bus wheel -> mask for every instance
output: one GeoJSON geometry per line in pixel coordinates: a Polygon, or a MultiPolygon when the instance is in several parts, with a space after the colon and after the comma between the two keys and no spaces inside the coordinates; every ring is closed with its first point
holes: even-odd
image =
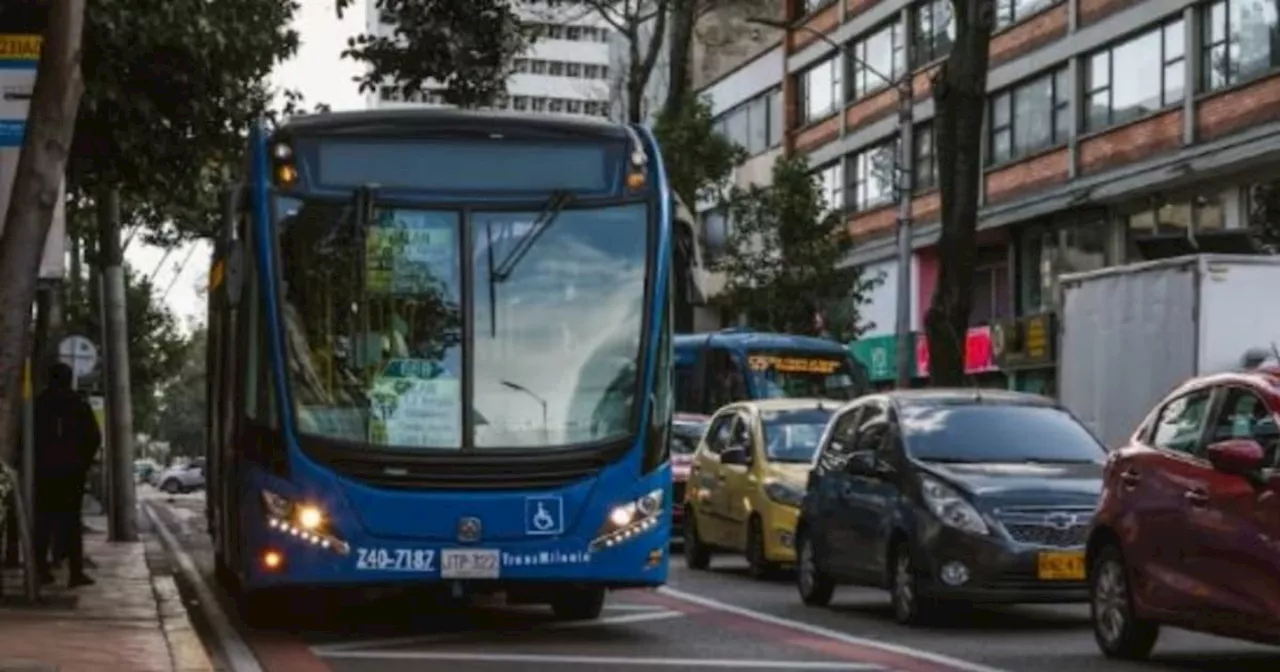
{"type": "Polygon", "coordinates": [[[269,628],[276,624],[288,622],[285,618],[289,602],[279,592],[268,589],[242,589],[235,594],[236,607],[242,623],[251,628],[269,628]]]}
{"type": "Polygon", "coordinates": [[[226,561],[225,554],[219,550],[214,552],[214,577],[219,585],[233,594],[236,594],[237,582],[234,572],[226,561]]]}
{"type": "Polygon", "coordinates": [[[605,600],[605,588],[571,588],[557,594],[551,603],[552,610],[556,618],[563,621],[576,621],[593,620],[599,618],[602,612],[605,600]]]}

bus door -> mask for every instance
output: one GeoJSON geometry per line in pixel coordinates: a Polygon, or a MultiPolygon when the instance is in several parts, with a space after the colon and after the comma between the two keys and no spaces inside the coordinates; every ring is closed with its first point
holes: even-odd
{"type": "Polygon", "coordinates": [[[710,415],[729,403],[750,399],[747,387],[747,377],[741,361],[732,350],[719,346],[711,346],[704,351],[705,373],[704,383],[705,403],[702,413],[710,415]]]}

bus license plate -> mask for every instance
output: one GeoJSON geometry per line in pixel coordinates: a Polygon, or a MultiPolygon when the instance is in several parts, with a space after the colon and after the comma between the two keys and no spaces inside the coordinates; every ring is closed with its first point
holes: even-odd
{"type": "Polygon", "coordinates": [[[373,548],[357,548],[356,570],[373,570],[429,573],[435,571],[435,550],[373,548]]]}
{"type": "Polygon", "coordinates": [[[499,578],[500,570],[500,558],[499,551],[495,549],[446,549],[441,551],[441,577],[445,579],[494,579],[499,578]]]}

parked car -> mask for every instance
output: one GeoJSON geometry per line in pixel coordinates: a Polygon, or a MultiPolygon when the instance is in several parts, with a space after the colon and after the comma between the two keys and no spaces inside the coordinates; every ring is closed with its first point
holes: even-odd
{"type": "Polygon", "coordinates": [[[172,466],[162,472],[156,480],[161,490],[170,494],[186,493],[201,489],[205,486],[205,473],[203,460],[198,460],[189,463],[172,466]]]}
{"type": "Polygon", "coordinates": [[[1067,411],[1045,397],[1012,392],[968,389],[895,391],[861,398],[842,408],[832,420],[808,480],[797,531],[799,555],[797,588],[806,605],[826,605],[839,583],[887,588],[897,621],[910,624],[931,619],[948,603],[1067,603],[1087,600],[1084,550],[1088,524],[1099,495],[1105,447],[1067,411]]]}
{"type": "Polygon", "coordinates": [[[781,565],[795,562],[794,531],[805,479],[824,428],[839,402],[810,399],[776,399],[739,402],[722,408],[714,416],[694,456],[687,499],[683,550],[687,565],[694,570],[708,568],[714,551],[744,552],[753,576],[764,577],[781,565]]]}
{"type": "Polygon", "coordinates": [[[1125,446],[1114,452],[1106,464],[1104,491],[1088,542],[1087,558],[1091,590],[1091,613],[1096,642],[1107,657],[1141,659],[1154,648],[1161,624],[1280,645],[1280,471],[1280,366],[1250,372],[1209,376],[1187,382],[1156,405],[1125,446]]]}
{"type": "Polygon", "coordinates": [[[673,513],[672,536],[673,540],[682,535],[684,515],[684,504],[686,493],[686,488],[694,454],[710,420],[709,416],[698,414],[677,413],[673,420],[670,445],[670,456],[673,480],[673,513]]]}

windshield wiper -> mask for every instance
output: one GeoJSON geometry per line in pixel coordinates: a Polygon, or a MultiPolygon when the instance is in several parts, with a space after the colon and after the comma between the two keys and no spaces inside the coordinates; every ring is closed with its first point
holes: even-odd
{"type": "Polygon", "coordinates": [[[541,236],[553,223],[563,209],[572,200],[572,195],[563,189],[553,192],[544,209],[501,261],[495,264],[493,226],[492,221],[486,226],[489,300],[490,312],[491,338],[496,338],[496,289],[498,284],[503,283],[510,278],[516,267],[541,236]]]}
{"type": "Polygon", "coordinates": [[[516,267],[546,230],[549,229],[565,206],[572,200],[572,195],[568,191],[558,190],[553,193],[546,206],[511,250],[496,267],[491,267],[490,274],[491,283],[502,283],[510,278],[516,267]]]}

